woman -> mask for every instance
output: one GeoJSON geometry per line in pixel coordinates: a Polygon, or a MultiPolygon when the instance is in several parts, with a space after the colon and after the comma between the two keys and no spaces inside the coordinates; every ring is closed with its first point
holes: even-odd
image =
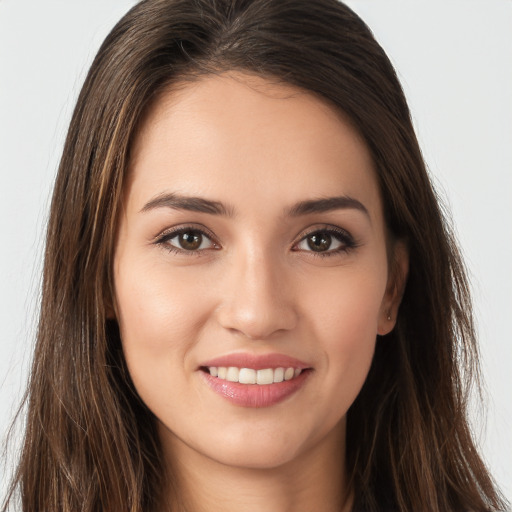
{"type": "Polygon", "coordinates": [[[361,20],[336,1],[151,1],[140,2],[113,30],[98,53],[76,106],[56,184],[47,241],[41,318],[32,377],[26,439],[17,477],[24,510],[209,510],[216,508],[291,510],[498,510],[505,507],[474,447],[465,415],[465,382],[475,368],[475,346],[466,281],[457,251],[443,221],[423,164],[403,95],[390,63],[361,20]]]}

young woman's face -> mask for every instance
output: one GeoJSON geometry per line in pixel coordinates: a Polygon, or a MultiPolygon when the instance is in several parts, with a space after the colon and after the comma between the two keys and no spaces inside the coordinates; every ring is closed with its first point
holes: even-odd
{"type": "Polygon", "coordinates": [[[320,446],[331,447],[343,444],[346,413],[364,383],[373,356],[376,336],[392,330],[397,302],[389,269],[387,240],[379,191],[370,155],[361,138],[339,114],[312,95],[286,85],[273,84],[263,79],[233,73],[203,78],[162,96],[150,111],[135,142],[115,254],[115,308],[129,371],[139,395],[158,419],[162,442],[172,451],[209,457],[225,464],[250,467],[273,467],[294,460],[320,446]]]}

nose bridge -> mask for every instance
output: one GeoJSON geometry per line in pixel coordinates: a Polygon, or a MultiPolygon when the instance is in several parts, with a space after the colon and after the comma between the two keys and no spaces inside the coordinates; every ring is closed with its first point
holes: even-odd
{"type": "Polygon", "coordinates": [[[225,328],[238,331],[250,339],[265,339],[277,331],[293,329],[297,319],[292,295],[286,283],[287,279],[287,273],[283,263],[273,252],[271,247],[255,247],[248,244],[238,249],[229,262],[229,276],[225,281],[224,291],[225,295],[221,310],[221,323],[225,328]]]}

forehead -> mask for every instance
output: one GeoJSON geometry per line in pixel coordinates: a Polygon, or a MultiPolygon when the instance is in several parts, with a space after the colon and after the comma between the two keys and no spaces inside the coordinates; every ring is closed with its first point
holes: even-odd
{"type": "Polygon", "coordinates": [[[171,191],[187,195],[203,196],[243,207],[257,206],[270,208],[290,205],[299,200],[337,195],[353,196],[366,203],[369,210],[375,209],[374,215],[380,215],[380,198],[372,159],[364,141],[342,114],[314,95],[290,85],[240,73],[231,72],[219,75],[210,75],[168,90],[155,101],[146,116],[132,148],[129,185],[130,201],[140,207],[151,197],[163,192],[171,191]]]}

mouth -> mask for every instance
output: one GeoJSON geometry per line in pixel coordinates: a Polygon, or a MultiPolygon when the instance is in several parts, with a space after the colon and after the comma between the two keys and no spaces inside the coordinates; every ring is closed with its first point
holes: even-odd
{"type": "Polygon", "coordinates": [[[313,371],[312,367],[294,358],[278,354],[255,355],[249,354],[232,354],[203,363],[198,369],[203,378],[203,382],[213,391],[236,406],[259,408],[272,406],[297,393],[304,385],[313,371]]]}
{"type": "Polygon", "coordinates": [[[301,368],[286,367],[255,369],[251,368],[228,366],[209,366],[200,368],[203,372],[207,373],[212,377],[229,382],[238,383],[249,385],[269,385],[295,379],[305,370],[301,368]]]}

